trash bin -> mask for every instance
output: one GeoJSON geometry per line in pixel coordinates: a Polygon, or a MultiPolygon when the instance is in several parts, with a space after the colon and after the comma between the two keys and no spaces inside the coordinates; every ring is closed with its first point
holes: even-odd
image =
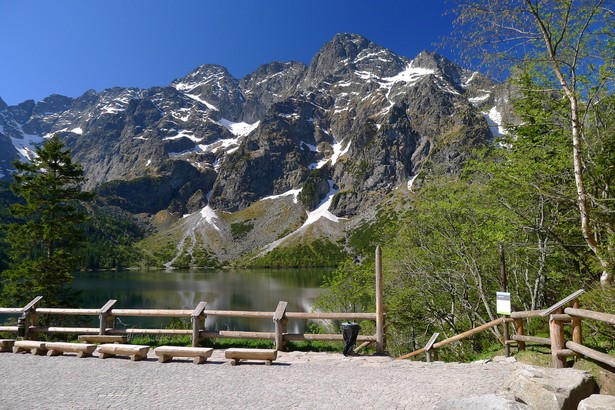
{"type": "Polygon", "coordinates": [[[342,323],[342,330],[343,338],[345,345],[343,351],[344,356],[347,356],[352,353],[352,351],[355,345],[358,334],[361,328],[357,323],[351,322],[342,323]]]}

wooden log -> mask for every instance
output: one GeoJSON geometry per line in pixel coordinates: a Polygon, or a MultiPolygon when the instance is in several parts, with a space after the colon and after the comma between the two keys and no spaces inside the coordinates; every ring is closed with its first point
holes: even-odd
{"type": "Polygon", "coordinates": [[[611,325],[615,325],[615,314],[604,313],[575,308],[567,308],[563,311],[571,316],[578,317],[586,319],[592,319],[602,321],[611,325]]]}
{"type": "MultiPolygon", "coordinates": [[[[561,357],[557,355],[557,351],[564,349],[566,344],[564,337],[564,326],[562,321],[551,318],[549,321],[550,337],[551,344],[552,364],[553,368],[564,368],[566,364],[566,359],[561,357]]],[[[560,308],[553,313],[558,314],[562,309],[560,308]]]]}
{"type": "Polygon", "coordinates": [[[105,335],[108,327],[114,327],[115,317],[111,313],[113,307],[117,300],[112,299],[105,303],[101,308],[99,312],[99,335],[105,335]]]}
{"type": "Polygon", "coordinates": [[[99,309],[91,309],[69,308],[37,308],[36,311],[37,314],[41,314],[64,315],[91,315],[95,316],[99,314],[99,309]]]}
{"type": "Polygon", "coordinates": [[[273,316],[273,318],[275,329],[275,345],[277,350],[284,350],[286,345],[286,341],[284,339],[284,334],[286,333],[288,320],[286,317],[286,311],[288,302],[284,301],[280,301],[273,316]]]}
{"type": "Polygon", "coordinates": [[[13,348],[13,353],[18,353],[29,352],[34,355],[44,355],[48,352],[45,346],[45,342],[37,341],[25,340],[15,341],[13,348]]]}
{"type": "Polygon", "coordinates": [[[446,345],[473,335],[480,332],[496,326],[502,323],[503,319],[502,318],[498,318],[487,323],[467,331],[457,335],[451,337],[443,341],[435,343],[433,346],[435,348],[439,348],[446,345]]]}
{"type": "Polygon", "coordinates": [[[79,335],[77,339],[81,342],[98,344],[105,343],[127,343],[127,336],[117,335],[79,335]]]}
{"type": "Polygon", "coordinates": [[[584,289],[580,289],[575,292],[569,295],[563,299],[557,302],[548,308],[544,310],[541,314],[541,316],[548,316],[554,313],[561,313],[561,311],[565,305],[572,301],[585,292],[584,289]]]}
{"type": "Polygon", "coordinates": [[[287,312],[286,315],[289,319],[307,319],[330,320],[373,320],[375,321],[377,317],[375,313],[341,313],[319,312],[287,312]]]}
{"type": "Polygon", "coordinates": [[[575,352],[570,349],[562,349],[555,352],[555,354],[559,357],[565,358],[566,357],[575,355],[575,352]]]}
{"type": "Polygon", "coordinates": [[[212,356],[213,348],[189,347],[167,346],[161,346],[153,350],[156,355],[157,355],[160,362],[165,363],[171,361],[175,357],[192,357],[195,364],[200,364],[205,363],[206,359],[212,356]]]}
{"type": "Polygon", "coordinates": [[[31,326],[29,329],[30,332],[43,333],[90,333],[94,334],[98,332],[98,328],[83,328],[61,327],[49,327],[31,326]]]}
{"type": "MultiPolygon", "coordinates": [[[[523,336],[524,334],[523,320],[519,319],[514,319],[515,324],[515,328],[518,336],[523,336]]],[[[517,347],[519,352],[520,351],[524,351],[525,349],[525,341],[519,340],[514,338],[514,334],[510,339],[518,341],[517,347]]]]}
{"type": "Polygon", "coordinates": [[[118,316],[146,317],[191,317],[193,310],[189,310],[179,309],[175,310],[171,309],[113,309],[113,315],[118,316]]]}
{"type": "Polygon", "coordinates": [[[112,335],[131,334],[152,334],[159,335],[163,334],[176,335],[192,335],[192,329],[152,329],[130,328],[127,329],[116,329],[108,330],[107,333],[112,335]]]}
{"type": "Polygon", "coordinates": [[[222,316],[227,317],[250,318],[271,318],[275,312],[251,311],[242,311],[220,310],[205,310],[205,314],[208,316],[222,316]]]}
{"type": "Polygon", "coordinates": [[[0,332],[16,332],[18,331],[18,327],[16,326],[0,326],[0,332]]]}
{"type": "Polygon", "coordinates": [[[574,342],[568,341],[566,344],[566,348],[590,358],[615,368],[615,357],[609,355],[601,352],[596,351],[592,349],[582,345],[574,342]]]}
{"type": "Polygon", "coordinates": [[[57,356],[67,352],[73,353],[77,353],[77,357],[81,358],[86,357],[91,357],[97,347],[97,344],[75,343],[52,342],[48,342],[44,345],[48,349],[47,356],[57,356]]]}
{"type": "MultiPolygon", "coordinates": [[[[294,334],[288,333],[284,335],[285,339],[289,341],[339,341],[344,342],[342,334],[294,334]]],[[[372,343],[377,341],[376,335],[368,336],[370,335],[357,335],[357,342],[368,342],[372,343]]]]}
{"type": "Polygon", "coordinates": [[[236,331],[219,331],[219,337],[239,338],[254,339],[262,339],[275,340],[275,333],[271,332],[258,332],[236,331]]]}
{"type": "Polygon", "coordinates": [[[14,339],[0,339],[0,352],[12,352],[15,341],[14,339]]]}
{"type": "Polygon", "coordinates": [[[23,313],[23,308],[1,308],[0,306],[0,314],[19,314],[23,313]]]}
{"type": "Polygon", "coordinates": [[[566,323],[571,322],[572,318],[570,315],[566,314],[553,314],[550,316],[551,320],[561,321],[566,323]]]}
{"type": "Polygon", "coordinates": [[[512,338],[510,339],[520,342],[536,343],[540,344],[549,345],[551,344],[551,339],[549,338],[545,338],[533,336],[521,335],[514,335],[510,337],[512,338]]]}
{"type": "Polygon", "coordinates": [[[204,313],[207,303],[203,301],[201,301],[194,310],[191,315],[192,327],[192,346],[197,347],[200,341],[200,334],[201,330],[204,330],[205,326],[206,315],[204,313]]]}
{"type": "Polygon", "coordinates": [[[510,317],[514,319],[524,319],[528,318],[541,316],[543,310],[534,310],[532,311],[527,311],[511,312],[510,317]]]}
{"type": "Polygon", "coordinates": [[[277,358],[277,350],[273,349],[253,349],[233,348],[225,350],[225,358],[232,360],[230,365],[235,365],[239,364],[240,360],[262,360],[266,361],[266,364],[269,365],[277,358]]]}
{"type": "Polygon", "coordinates": [[[384,353],[385,346],[384,333],[384,323],[385,317],[384,313],[383,290],[382,265],[381,247],[377,245],[375,253],[375,275],[376,293],[375,297],[376,305],[376,352],[380,354],[384,353]]]}
{"type": "Polygon", "coordinates": [[[149,346],[145,345],[117,344],[103,344],[98,347],[99,356],[104,359],[109,357],[113,357],[117,355],[123,355],[131,357],[131,361],[139,361],[145,359],[150,348],[149,346]]]}

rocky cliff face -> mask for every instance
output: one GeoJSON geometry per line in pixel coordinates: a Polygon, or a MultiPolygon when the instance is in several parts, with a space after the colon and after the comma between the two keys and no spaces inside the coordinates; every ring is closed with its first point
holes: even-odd
{"type": "Polygon", "coordinates": [[[83,164],[88,181],[86,189],[96,190],[105,201],[135,214],[197,215],[183,229],[183,243],[187,240],[224,260],[238,256],[227,248],[241,248],[243,253],[257,251],[312,223],[326,220],[326,233],[337,230],[343,236],[344,221],[358,217],[394,189],[407,186],[420,172],[456,172],[472,147],[488,142],[497,126],[492,83],[479,74],[470,72],[438,55],[424,51],[412,60],[398,55],[356,34],[339,34],[316,54],[308,67],[298,62],[276,62],[264,65],[242,79],[233,78],[223,66],[204,65],[167,86],[148,89],[114,88],[100,92],[90,91],[75,99],[53,94],[40,102],[29,101],[10,107],[0,100],[0,171],[5,178],[10,172],[10,160],[29,157],[31,144],[58,133],[71,148],[76,159],[83,164]],[[269,222],[243,216],[260,203],[281,198],[294,216],[259,215],[269,222]],[[277,235],[260,235],[268,241],[264,243],[251,233],[238,239],[224,219],[270,231],[275,223],[277,235]],[[217,231],[215,246],[207,233],[217,231]],[[224,212],[232,217],[219,219],[224,212]]]}

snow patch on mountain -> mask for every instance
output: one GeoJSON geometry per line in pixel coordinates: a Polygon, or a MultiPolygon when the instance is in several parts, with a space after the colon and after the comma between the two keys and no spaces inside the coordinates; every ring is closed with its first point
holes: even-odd
{"type": "Polygon", "coordinates": [[[499,137],[504,136],[506,132],[503,126],[502,122],[502,115],[494,105],[488,112],[482,112],[488,124],[492,134],[495,137],[499,137]]]}
{"type": "Polygon", "coordinates": [[[246,136],[252,132],[253,130],[257,128],[261,121],[254,122],[256,123],[251,124],[244,122],[233,122],[228,120],[222,117],[219,121],[213,121],[217,124],[222,126],[226,128],[233,134],[237,136],[246,136]]]}
{"type": "Polygon", "coordinates": [[[22,139],[15,138],[11,137],[13,145],[19,153],[23,162],[25,160],[30,161],[35,157],[35,146],[41,144],[44,140],[44,138],[37,135],[22,133],[23,137],[22,139]]]}
{"type": "MultiPolygon", "coordinates": [[[[335,165],[341,156],[345,155],[349,150],[351,145],[351,141],[348,141],[344,147],[342,142],[337,142],[332,145],[333,153],[329,158],[324,158],[318,162],[310,165],[309,168],[310,170],[319,169],[321,168],[329,162],[331,162],[331,166],[335,165]]],[[[308,145],[309,148],[310,146],[302,141],[302,144],[308,145]]]]}
{"type": "MultiPolygon", "coordinates": [[[[330,191],[328,193],[315,210],[307,213],[307,219],[300,228],[289,234],[269,244],[263,248],[258,257],[262,256],[268,253],[290,238],[303,232],[311,225],[324,218],[338,224],[341,219],[329,211],[334,195],[339,191],[334,188],[335,185],[333,180],[329,180],[330,191]]],[[[286,195],[295,189],[281,195],[286,195]]]]}
{"type": "Polygon", "coordinates": [[[292,189],[281,194],[269,196],[262,198],[261,201],[269,200],[273,200],[288,196],[294,196],[293,201],[294,204],[298,203],[298,196],[301,191],[302,191],[302,187],[298,189],[292,189]]]}

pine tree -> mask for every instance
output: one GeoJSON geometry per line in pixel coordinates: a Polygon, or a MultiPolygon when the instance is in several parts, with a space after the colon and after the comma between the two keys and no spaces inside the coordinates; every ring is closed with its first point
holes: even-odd
{"type": "Polygon", "coordinates": [[[86,214],[79,210],[79,203],[91,199],[92,195],[86,192],[82,192],[80,186],[85,180],[81,166],[72,161],[71,153],[57,137],[52,137],[36,148],[34,159],[30,162],[16,161],[11,190],[21,201],[9,207],[10,214],[17,222],[7,224],[7,240],[10,245],[10,268],[2,272],[2,295],[3,303],[9,306],[20,306],[38,295],[42,295],[45,304],[52,306],[66,306],[70,304],[70,293],[67,285],[71,282],[73,272],[77,266],[77,259],[71,252],[80,242],[79,225],[87,219],[86,214]]]}

